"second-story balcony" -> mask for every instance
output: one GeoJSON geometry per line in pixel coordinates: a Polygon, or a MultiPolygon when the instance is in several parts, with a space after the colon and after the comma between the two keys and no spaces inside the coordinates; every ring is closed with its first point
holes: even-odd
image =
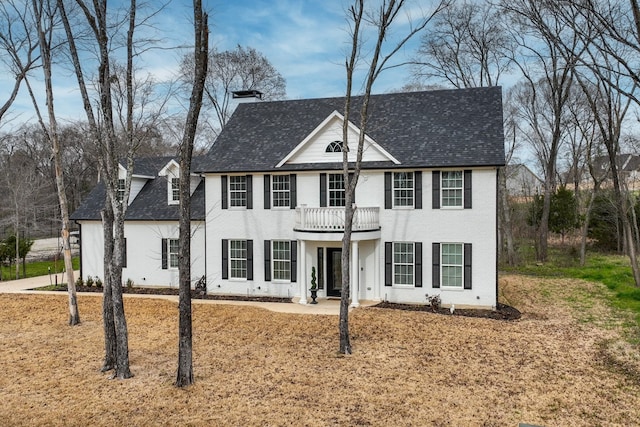
{"type": "MultiPolygon", "coordinates": [[[[303,205],[296,208],[296,212],[295,231],[322,232],[340,232],[344,231],[345,217],[345,207],[308,207],[303,205]]],[[[379,216],[379,207],[357,207],[355,210],[352,231],[356,232],[361,231],[372,231],[380,229],[379,216]]]]}

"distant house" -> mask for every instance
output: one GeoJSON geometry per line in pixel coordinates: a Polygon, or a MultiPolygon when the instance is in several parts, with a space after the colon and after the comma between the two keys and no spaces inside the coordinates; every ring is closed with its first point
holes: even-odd
{"type": "MultiPolygon", "coordinates": [[[[425,303],[425,295],[439,294],[444,304],[460,306],[495,307],[497,303],[497,170],[504,165],[501,90],[497,87],[376,95],[370,99],[371,116],[366,134],[362,170],[355,194],[356,213],[351,248],[352,305],[357,306],[360,300],[386,300],[405,303],[425,303]]],[[[220,294],[296,297],[300,303],[307,303],[311,272],[315,268],[320,298],[341,296],[341,243],[344,226],[344,187],[341,171],[344,98],[315,99],[246,103],[240,104],[207,155],[194,161],[192,184],[193,225],[192,278],[206,277],[207,293],[220,294]]],[[[123,280],[130,278],[137,284],[177,287],[178,213],[177,186],[178,164],[171,158],[137,159],[125,228],[127,252],[123,280]]],[[[102,275],[102,235],[99,212],[104,192],[99,185],[72,216],[82,227],[82,276],[102,275]]],[[[349,122],[349,160],[355,159],[358,123],[349,122]]],[[[362,100],[355,98],[355,109],[362,100]]]]}
{"type": "Polygon", "coordinates": [[[508,195],[517,199],[524,199],[532,197],[536,194],[542,194],[544,182],[524,164],[506,165],[506,182],[508,195]]]}

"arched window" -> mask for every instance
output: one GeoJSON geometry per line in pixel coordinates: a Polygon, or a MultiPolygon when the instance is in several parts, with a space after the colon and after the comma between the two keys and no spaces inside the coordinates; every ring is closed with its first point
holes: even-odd
{"type": "Polygon", "coordinates": [[[331,141],[326,148],[325,152],[329,153],[338,152],[342,152],[342,142],[340,141],[331,141]]]}

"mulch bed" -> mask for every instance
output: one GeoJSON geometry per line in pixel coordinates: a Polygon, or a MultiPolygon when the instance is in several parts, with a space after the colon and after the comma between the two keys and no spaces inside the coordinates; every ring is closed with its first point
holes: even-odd
{"type": "MultiPolygon", "coordinates": [[[[497,320],[518,320],[521,316],[521,312],[510,306],[503,304],[498,304],[497,310],[469,309],[455,309],[452,314],[449,308],[443,308],[435,309],[427,305],[417,305],[382,302],[372,307],[380,308],[413,311],[430,312],[445,315],[449,315],[482,318],[487,318],[497,320]]],[[[288,303],[292,303],[291,298],[285,298],[262,296],[221,295],[207,294],[198,291],[192,290],[191,295],[192,299],[265,302],[288,303]]],[[[173,288],[153,288],[131,287],[123,287],[123,294],[130,294],[165,295],[178,295],[180,290],[173,288]]],[[[86,292],[103,293],[103,287],[76,286],[76,292],[86,292]]],[[[66,285],[59,285],[53,289],[49,288],[47,289],[58,291],[67,291],[66,285]]]]}
{"type": "Polygon", "coordinates": [[[429,312],[451,316],[460,316],[482,318],[487,318],[497,320],[508,320],[510,321],[520,319],[521,315],[520,311],[513,307],[499,303],[496,310],[478,309],[455,309],[452,314],[449,308],[441,308],[435,309],[427,305],[420,305],[402,304],[387,302],[382,302],[372,307],[391,309],[394,309],[410,311],[418,311],[429,312]]]}

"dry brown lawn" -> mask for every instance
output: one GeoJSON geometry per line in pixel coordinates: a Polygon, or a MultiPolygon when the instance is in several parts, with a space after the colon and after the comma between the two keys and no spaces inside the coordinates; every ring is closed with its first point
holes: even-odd
{"type": "Polygon", "coordinates": [[[77,426],[100,425],[249,425],[516,426],[520,422],[549,426],[640,425],[640,391],[637,350],[620,339],[621,318],[589,296],[603,292],[601,286],[578,281],[537,279],[509,276],[502,278],[502,301],[523,311],[522,319],[511,322],[372,308],[356,309],[350,317],[354,355],[338,358],[337,317],[281,314],[255,308],[224,305],[194,304],[194,371],[196,383],[185,390],[173,387],[177,357],[177,304],[168,301],[126,298],[133,379],[119,381],[99,372],[103,348],[100,296],[81,296],[79,302],[83,322],[79,327],[66,326],[66,296],[0,294],[0,426],[72,425],[77,426]]]}

